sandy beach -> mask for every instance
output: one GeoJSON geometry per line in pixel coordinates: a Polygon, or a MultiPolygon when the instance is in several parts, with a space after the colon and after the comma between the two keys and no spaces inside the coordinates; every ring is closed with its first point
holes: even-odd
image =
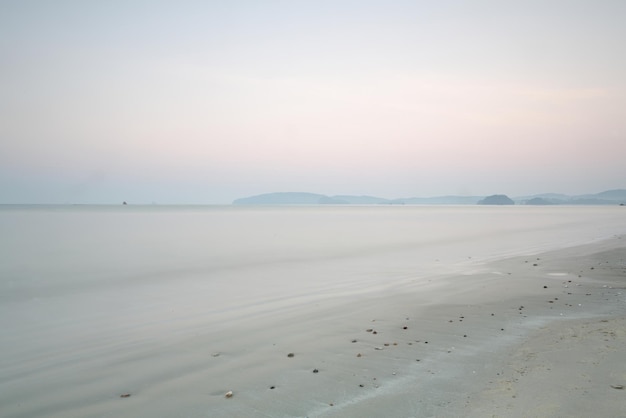
{"type": "MultiPolygon", "coordinates": [[[[381,282],[379,271],[369,282],[363,277],[350,279],[351,263],[317,262],[306,272],[306,283],[269,279],[294,274],[288,262],[267,271],[252,266],[255,276],[267,274],[264,290],[257,299],[240,279],[249,275],[226,268],[220,270],[222,297],[229,299],[229,304],[204,303],[217,285],[189,274],[175,283],[144,279],[126,283],[119,280],[58,289],[33,297],[34,291],[4,283],[0,377],[0,408],[2,417],[365,417],[547,417],[626,416],[626,238],[616,235],[606,239],[545,251],[527,251],[523,255],[457,260],[452,268],[438,260],[422,274],[412,275],[393,270],[398,258],[408,254],[369,258],[380,271],[383,261],[394,283],[381,282]],[[339,276],[343,279],[316,287],[311,277],[339,276]]],[[[365,258],[353,262],[372,268],[365,258]]]]}

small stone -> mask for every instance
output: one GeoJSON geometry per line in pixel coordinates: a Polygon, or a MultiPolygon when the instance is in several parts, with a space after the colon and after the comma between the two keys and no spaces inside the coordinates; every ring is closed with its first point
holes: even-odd
{"type": "Polygon", "coordinates": [[[544,284],[543,288],[546,289],[549,287],[545,285],[544,284]]]}
{"type": "Polygon", "coordinates": [[[319,370],[317,369],[313,369],[313,373],[319,373],[319,370]]]}
{"type": "Polygon", "coordinates": [[[622,385],[611,385],[612,388],[619,390],[623,390],[624,388],[624,386],[622,385]]]}
{"type": "Polygon", "coordinates": [[[273,389],[271,390],[275,389],[275,386],[270,386],[270,389],[273,389]]]}
{"type": "Polygon", "coordinates": [[[355,343],[358,341],[355,339],[354,339],[350,342],[355,343]]]}
{"type": "Polygon", "coordinates": [[[359,353],[358,352],[357,357],[362,357],[362,355],[363,354],[359,353]]]}
{"type": "Polygon", "coordinates": [[[404,326],[403,329],[406,330],[409,328],[406,326],[404,326]]]}
{"type": "Polygon", "coordinates": [[[294,353],[290,353],[286,356],[290,358],[294,357],[295,354],[294,353]]]}
{"type": "Polygon", "coordinates": [[[120,397],[123,398],[127,398],[131,396],[131,394],[129,393],[123,393],[125,394],[121,394],[120,397]]]}
{"type": "Polygon", "coordinates": [[[232,391],[228,391],[227,393],[226,391],[225,398],[229,398],[233,397],[233,393],[232,391]]]}
{"type": "Polygon", "coordinates": [[[377,331],[373,331],[372,334],[377,334],[377,331]]]}
{"type": "Polygon", "coordinates": [[[374,330],[370,328],[371,329],[366,329],[366,332],[371,332],[374,330]]]}

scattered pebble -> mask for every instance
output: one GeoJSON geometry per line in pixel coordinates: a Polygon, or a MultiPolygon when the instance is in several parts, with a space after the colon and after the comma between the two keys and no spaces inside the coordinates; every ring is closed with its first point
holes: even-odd
{"type": "Polygon", "coordinates": [[[271,390],[275,389],[275,386],[270,386],[270,389],[273,389],[271,390]]]}
{"type": "Polygon", "coordinates": [[[320,371],[317,369],[313,369],[313,373],[317,373],[320,371]]]}
{"type": "Polygon", "coordinates": [[[615,389],[622,390],[624,389],[624,386],[622,385],[611,385],[611,387],[615,389]]]}
{"type": "Polygon", "coordinates": [[[370,328],[371,329],[366,329],[366,332],[371,332],[374,330],[370,328]]]}
{"type": "Polygon", "coordinates": [[[287,357],[291,358],[294,357],[295,354],[293,353],[288,353],[287,357]]]}
{"type": "Polygon", "coordinates": [[[226,391],[225,398],[229,398],[233,397],[233,393],[232,391],[228,391],[227,393],[226,391]]]}
{"type": "Polygon", "coordinates": [[[358,341],[355,339],[354,339],[350,342],[355,343],[358,341]]]}
{"type": "Polygon", "coordinates": [[[125,394],[121,394],[120,397],[123,398],[127,398],[131,396],[131,394],[129,393],[123,393],[125,394]]]}
{"type": "Polygon", "coordinates": [[[360,353],[358,353],[356,357],[362,357],[362,354],[360,353]]]}

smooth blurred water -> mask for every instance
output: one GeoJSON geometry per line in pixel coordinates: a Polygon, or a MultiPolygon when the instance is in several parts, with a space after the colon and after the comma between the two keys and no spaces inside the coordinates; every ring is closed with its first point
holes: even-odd
{"type": "MultiPolygon", "coordinates": [[[[109,286],[134,282],[177,281],[192,277],[202,281],[218,280],[220,275],[254,271],[259,273],[259,287],[263,286],[262,280],[270,280],[264,272],[287,267],[294,271],[332,262],[341,271],[331,280],[340,281],[362,275],[365,280],[373,274],[417,275],[438,265],[445,268],[471,257],[476,260],[526,253],[579,244],[626,232],[626,213],[623,207],[585,206],[570,207],[400,206],[247,207],[227,206],[170,207],[156,206],[5,206],[0,209],[0,300],[7,302],[16,299],[75,292],[86,286],[109,286]]],[[[306,274],[290,277],[294,281],[310,279],[306,274]]]]}
{"type": "MultiPolygon", "coordinates": [[[[156,384],[167,376],[180,376],[181,371],[204,365],[211,341],[230,340],[229,350],[243,352],[249,348],[245,338],[257,329],[276,330],[275,343],[285,317],[312,318],[333,322],[338,318],[325,316],[329,308],[342,313],[356,302],[396,301],[398,295],[410,292],[404,300],[429,302],[427,290],[420,299],[415,294],[442,275],[455,274],[455,286],[462,286],[464,274],[487,260],[592,242],[626,232],[626,213],[623,207],[347,206],[298,207],[261,207],[211,206],[204,207],[0,206],[0,402],[19,416],[38,416],[56,411],[58,416],[65,416],[74,403],[101,401],[102,393],[115,393],[122,381],[134,388],[156,384]],[[82,390],[86,400],[73,400],[73,393],[82,390]]],[[[322,333],[321,324],[314,321],[308,325],[322,333]]]]}

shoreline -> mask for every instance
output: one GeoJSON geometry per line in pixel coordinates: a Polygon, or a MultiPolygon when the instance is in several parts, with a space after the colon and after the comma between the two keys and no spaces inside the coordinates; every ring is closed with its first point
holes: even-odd
{"type": "Polygon", "coordinates": [[[336,289],[328,289],[328,295],[302,300],[301,304],[257,306],[231,320],[226,313],[208,326],[200,315],[189,313],[183,331],[178,322],[129,324],[124,339],[110,340],[97,323],[79,325],[95,336],[80,346],[62,346],[52,359],[32,355],[30,362],[6,364],[0,387],[2,405],[7,416],[95,417],[108,416],[201,416],[344,417],[381,416],[399,417],[576,416],[577,411],[595,411],[601,403],[604,417],[624,415],[623,390],[610,387],[626,386],[626,373],[614,360],[626,357],[623,328],[626,311],[626,238],[618,236],[606,240],[525,256],[469,263],[463,273],[411,278],[349,297],[348,288],[335,297],[336,289]],[[582,339],[572,334],[587,336],[574,357],[562,364],[547,356],[551,353],[571,351],[568,342],[582,339]],[[575,389],[560,384],[572,369],[591,380],[575,389]]]}

